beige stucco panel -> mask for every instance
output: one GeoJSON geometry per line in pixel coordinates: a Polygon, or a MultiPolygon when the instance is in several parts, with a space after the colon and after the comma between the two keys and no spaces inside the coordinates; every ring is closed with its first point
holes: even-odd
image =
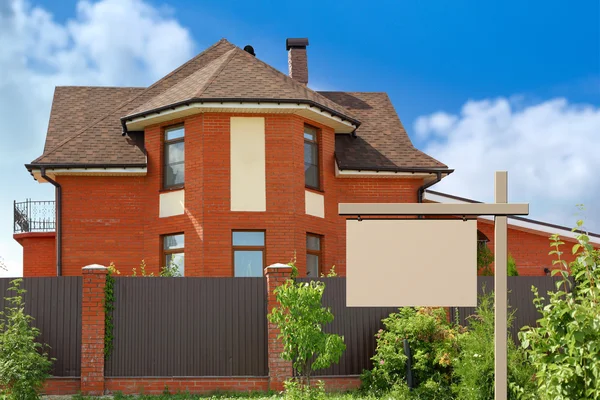
{"type": "Polygon", "coordinates": [[[362,221],[348,220],[346,225],[347,237],[347,306],[476,306],[477,296],[477,274],[476,262],[477,224],[476,220],[387,220],[363,219],[362,221]]]}
{"type": "Polygon", "coordinates": [[[169,191],[171,192],[160,193],[159,198],[159,217],[161,218],[184,214],[185,191],[183,190],[169,191]]]}
{"type": "Polygon", "coordinates": [[[311,191],[305,190],[305,212],[306,214],[322,218],[324,218],[324,196],[321,194],[315,193],[311,191]]]}
{"type": "Polygon", "coordinates": [[[266,211],[266,172],[265,149],[265,121],[263,117],[231,117],[230,123],[231,173],[230,179],[231,189],[231,211],[266,211]]]}

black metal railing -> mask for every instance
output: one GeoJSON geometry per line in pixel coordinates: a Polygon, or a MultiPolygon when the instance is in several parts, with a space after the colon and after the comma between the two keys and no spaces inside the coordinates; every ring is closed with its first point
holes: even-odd
{"type": "Polygon", "coordinates": [[[54,201],[32,201],[29,199],[23,202],[14,202],[14,233],[43,232],[48,232],[55,231],[56,227],[56,219],[55,215],[56,210],[54,201]]]}

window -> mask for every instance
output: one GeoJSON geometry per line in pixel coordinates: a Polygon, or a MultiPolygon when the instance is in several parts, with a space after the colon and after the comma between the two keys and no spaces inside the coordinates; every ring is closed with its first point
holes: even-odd
{"type": "Polygon", "coordinates": [[[235,277],[262,277],[265,266],[265,231],[233,231],[232,234],[234,274],[235,277]]]}
{"type": "Polygon", "coordinates": [[[317,130],[318,129],[305,125],[304,132],[304,158],[305,180],[305,185],[310,188],[320,189],[319,153],[317,130]]]}
{"type": "Polygon", "coordinates": [[[321,273],[321,241],[322,237],[317,235],[311,234],[307,234],[306,241],[307,254],[306,258],[307,272],[307,276],[314,277],[319,277],[321,273]]]}
{"type": "Polygon", "coordinates": [[[164,189],[182,187],[184,184],[184,161],[185,157],[184,150],[184,126],[178,126],[165,129],[164,138],[164,148],[163,185],[164,189]]]}
{"type": "Polygon", "coordinates": [[[184,276],[184,233],[180,234],[168,235],[163,236],[163,260],[164,266],[168,266],[171,262],[175,266],[176,266],[181,276],[184,276]]]}

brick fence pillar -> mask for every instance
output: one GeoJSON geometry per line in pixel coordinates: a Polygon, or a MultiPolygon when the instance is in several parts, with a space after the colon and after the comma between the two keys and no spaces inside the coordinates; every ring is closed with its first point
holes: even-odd
{"type": "MultiPolygon", "coordinates": [[[[283,350],[283,344],[277,337],[280,331],[275,324],[268,322],[268,357],[269,379],[269,389],[279,391],[284,390],[283,383],[286,379],[293,377],[292,362],[281,359],[280,355],[283,350]]],[[[274,293],[274,289],[284,283],[286,279],[290,278],[292,269],[289,265],[281,264],[274,264],[264,269],[267,282],[267,309],[269,313],[278,304],[274,293]]]]}
{"type": "Polygon", "coordinates": [[[89,265],[82,269],[83,280],[82,293],[81,364],[81,393],[85,395],[104,395],[104,346],[105,318],[104,305],[106,277],[108,269],[100,265],[89,265]]]}

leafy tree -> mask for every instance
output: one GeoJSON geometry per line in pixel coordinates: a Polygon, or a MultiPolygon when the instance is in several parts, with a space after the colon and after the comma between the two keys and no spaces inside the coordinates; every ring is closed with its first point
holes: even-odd
{"type": "Polygon", "coordinates": [[[573,231],[577,233],[577,242],[572,248],[572,252],[577,258],[569,264],[561,258],[563,253],[559,248],[564,244],[557,235],[550,236],[551,246],[555,249],[549,252],[558,258],[553,262],[560,267],[552,271],[553,275],[560,275],[555,291],[548,293],[549,303],[544,306],[544,298],[539,295],[537,288],[532,287],[535,296],[534,304],[542,316],[535,327],[526,327],[519,333],[522,345],[526,349],[535,371],[535,375],[540,399],[600,399],[600,251],[593,248],[587,235],[580,232],[583,223],[580,219],[573,231]]]}
{"type": "Polygon", "coordinates": [[[488,276],[494,275],[493,274],[491,269],[491,265],[494,260],[494,256],[492,252],[489,248],[486,242],[480,240],[477,245],[477,268],[481,273],[481,275],[488,276]]]}
{"type": "Polygon", "coordinates": [[[337,363],[346,347],[342,336],[335,334],[331,334],[323,332],[323,326],[333,321],[334,317],[329,308],[322,307],[322,298],[325,287],[324,283],[320,281],[302,282],[295,282],[298,272],[293,262],[291,262],[292,272],[292,277],[274,290],[278,304],[268,316],[269,321],[277,325],[280,331],[278,338],[283,341],[284,349],[280,356],[285,360],[292,361],[293,368],[306,386],[310,386],[310,378],[313,371],[329,367],[333,362],[337,363]]]}
{"type": "MultiPolygon", "coordinates": [[[[477,268],[481,275],[486,276],[493,276],[494,274],[491,268],[491,265],[494,261],[494,255],[485,242],[482,241],[477,243],[477,268]]],[[[516,267],[516,263],[514,259],[511,254],[508,254],[507,265],[507,276],[519,276],[518,271],[516,267]]]]}
{"type": "Polygon", "coordinates": [[[33,318],[24,312],[23,294],[25,290],[21,288],[22,279],[13,279],[8,290],[15,292],[15,296],[4,298],[9,304],[5,311],[0,312],[0,397],[12,400],[30,400],[40,398],[39,393],[45,380],[48,378],[53,359],[49,359],[48,355],[45,351],[47,346],[35,341],[40,334],[40,330],[30,325],[33,318]]]}
{"type": "Polygon", "coordinates": [[[509,252],[508,256],[507,265],[507,275],[510,276],[519,276],[518,270],[517,270],[515,261],[511,254],[509,252]]]}

